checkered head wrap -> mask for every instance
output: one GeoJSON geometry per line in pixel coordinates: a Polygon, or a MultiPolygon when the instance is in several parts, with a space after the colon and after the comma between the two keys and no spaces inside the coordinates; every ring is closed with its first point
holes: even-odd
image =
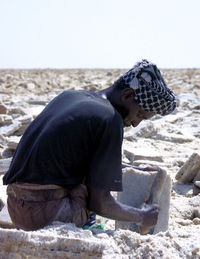
{"type": "Polygon", "coordinates": [[[144,59],[140,62],[136,63],[136,65],[122,76],[123,84],[126,86],[131,87],[134,91],[134,98],[141,108],[149,112],[154,112],[163,116],[168,114],[172,112],[176,107],[176,101],[175,96],[171,89],[167,86],[159,70],[155,65],[144,59]]]}

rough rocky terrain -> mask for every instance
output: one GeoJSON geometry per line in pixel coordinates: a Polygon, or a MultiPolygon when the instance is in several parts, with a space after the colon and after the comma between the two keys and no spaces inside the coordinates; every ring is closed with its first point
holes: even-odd
{"type": "MultiPolygon", "coordinates": [[[[178,102],[178,107],[172,114],[165,117],[156,116],[150,120],[141,123],[139,127],[125,129],[123,148],[123,161],[141,166],[148,165],[157,165],[167,170],[172,180],[172,186],[169,225],[169,229],[165,232],[161,232],[155,235],[148,235],[144,236],[127,230],[115,229],[114,221],[103,218],[99,218],[104,223],[107,230],[95,230],[91,231],[79,229],[70,224],[62,224],[58,222],[53,225],[39,231],[29,232],[14,229],[10,223],[1,218],[1,214],[5,208],[0,213],[0,258],[200,258],[200,161],[199,157],[200,135],[200,69],[184,69],[182,70],[161,70],[166,82],[175,92],[178,102]],[[180,169],[187,172],[190,176],[178,181],[176,180],[176,176],[180,169]],[[195,165],[188,169],[186,162],[196,152],[195,165]]],[[[2,184],[2,178],[8,167],[21,136],[28,125],[54,96],[67,89],[85,89],[93,91],[108,87],[126,70],[0,70],[0,201],[6,202],[6,188],[2,184]]]]}

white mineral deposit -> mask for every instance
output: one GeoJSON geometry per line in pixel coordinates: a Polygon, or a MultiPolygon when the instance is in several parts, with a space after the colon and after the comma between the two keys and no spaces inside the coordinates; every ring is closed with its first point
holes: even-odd
{"type": "MultiPolygon", "coordinates": [[[[200,137],[200,70],[196,69],[168,70],[161,70],[166,82],[174,91],[177,97],[178,103],[177,109],[171,114],[165,117],[155,116],[149,121],[143,122],[137,129],[125,128],[122,158],[124,163],[132,163],[138,166],[161,166],[167,173],[168,180],[164,184],[163,191],[167,196],[162,194],[159,202],[162,209],[161,217],[157,231],[152,235],[144,235],[125,229],[119,228],[115,229],[115,221],[99,217],[105,226],[106,230],[84,230],[76,227],[72,224],[65,224],[58,222],[41,230],[30,232],[15,229],[8,215],[6,204],[6,187],[2,183],[2,178],[8,168],[15,150],[25,129],[30,123],[42,110],[49,101],[58,94],[65,90],[72,89],[84,89],[93,91],[102,89],[111,85],[125,70],[116,69],[110,70],[75,70],[0,70],[0,208],[0,259],[43,258],[130,258],[146,259],[153,258],[188,258],[195,259],[200,257],[200,155],[199,151],[200,137]]],[[[136,193],[139,198],[142,187],[151,190],[152,180],[147,184],[144,176],[136,193]]],[[[126,199],[132,199],[125,194],[126,199]]],[[[125,175],[127,169],[123,169],[125,175]]],[[[113,192],[114,197],[118,195],[113,192]]]]}

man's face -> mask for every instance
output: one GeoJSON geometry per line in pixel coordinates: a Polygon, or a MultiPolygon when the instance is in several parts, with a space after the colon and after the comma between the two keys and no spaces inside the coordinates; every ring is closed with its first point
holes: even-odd
{"type": "Polygon", "coordinates": [[[148,112],[144,110],[134,101],[133,97],[133,93],[132,89],[126,89],[123,93],[121,97],[121,100],[120,113],[122,116],[124,124],[124,127],[133,126],[133,127],[137,127],[142,120],[146,120],[149,119],[155,115],[155,113],[153,112],[148,112]]]}
{"type": "Polygon", "coordinates": [[[123,119],[124,125],[124,127],[133,126],[133,127],[137,127],[142,120],[146,120],[149,119],[155,115],[155,113],[153,112],[149,112],[145,111],[142,109],[140,107],[137,103],[132,100],[132,102],[127,103],[126,108],[127,113],[123,119]]]}

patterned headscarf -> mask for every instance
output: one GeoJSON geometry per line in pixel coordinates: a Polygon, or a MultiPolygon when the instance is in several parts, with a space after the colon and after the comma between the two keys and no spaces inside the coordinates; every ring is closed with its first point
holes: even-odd
{"type": "Polygon", "coordinates": [[[122,76],[122,79],[125,86],[131,87],[134,91],[134,98],[141,108],[149,112],[154,112],[163,116],[168,114],[172,112],[176,107],[176,101],[175,96],[171,89],[167,86],[159,70],[155,65],[144,59],[140,62],[136,63],[136,65],[122,76]]]}

